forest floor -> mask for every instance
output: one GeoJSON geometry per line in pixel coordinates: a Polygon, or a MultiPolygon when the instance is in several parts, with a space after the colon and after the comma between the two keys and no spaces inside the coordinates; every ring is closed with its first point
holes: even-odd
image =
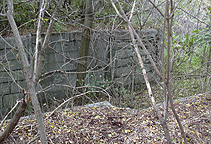
{"type": "MultiPolygon", "coordinates": [[[[84,107],[80,107],[72,109],[57,111],[48,118],[49,113],[45,115],[45,124],[49,143],[71,144],[71,143],[75,144],[79,143],[84,144],[94,143],[99,144],[112,144],[116,143],[120,144],[145,143],[166,143],[166,141],[163,130],[155,113],[153,108],[142,110],[123,109],[114,107],[105,107],[101,108],[95,107],[90,108],[84,107]]],[[[211,93],[197,95],[190,98],[186,98],[181,101],[176,101],[174,102],[177,112],[184,127],[188,142],[193,144],[200,143],[200,144],[207,143],[211,143],[211,93]]],[[[13,132],[5,142],[5,143],[19,143],[17,144],[26,143],[40,143],[36,121],[33,116],[29,116],[29,117],[21,119],[13,132]]],[[[183,141],[178,125],[170,109],[169,110],[167,122],[173,143],[182,143],[183,141]]],[[[5,123],[1,130],[4,129],[7,124],[5,123]]],[[[164,110],[161,106],[159,110],[164,110]]]]}

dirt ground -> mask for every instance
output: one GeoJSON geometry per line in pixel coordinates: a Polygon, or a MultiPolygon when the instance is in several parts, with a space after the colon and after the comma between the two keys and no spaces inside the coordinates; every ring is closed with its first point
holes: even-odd
{"type": "MultiPolygon", "coordinates": [[[[153,108],[142,110],[123,109],[114,107],[102,107],[104,108],[93,107],[89,108],[85,107],[71,109],[60,111],[56,111],[52,116],[48,117],[49,114],[44,115],[47,135],[49,143],[62,144],[75,144],[79,143],[84,144],[112,144],[119,143],[117,144],[160,143],[166,143],[166,141],[163,130],[155,113],[153,108]]],[[[180,117],[180,119],[184,127],[188,142],[193,144],[200,143],[200,144],[207,143],[211,143],[211,94],[209,93],[196,95],[190,98],[186,98],[181,101],[177,101],[174,103],[177,111],[180,117]]],[[[19,144],[32,143],[41,143],[38,135],[38,131],[36,121],[33,116],[29,116],[29,117],[21,119],[13,132],[3,144],[10,144],[15,143],[19,144]]],[[[168,121],[167,119],[168,126],[173,143],[182,143],[183,141],[178,125],[169,107],[168,121]]],[[[2,131],[7,124],[6,122],[1,129],[2,131]]],[[[164,110],[161,106],[159,109],[164,110]]]]}

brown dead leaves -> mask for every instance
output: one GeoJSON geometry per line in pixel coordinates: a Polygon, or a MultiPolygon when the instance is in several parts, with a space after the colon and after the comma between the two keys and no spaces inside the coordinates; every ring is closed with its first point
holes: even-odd
{"type": "MultiPolygon", "coordinates": [[[[46,130],[49,143],[59,143],[63,144],[70,143],[96,143],[103,144],[119,143],[166,143],[162,128],[152,108],[145,110],[141,110],[121,109],[113,107],[108,107],[100,108],[95,107],[91,108],[76,108],[72,110],[67,110],[59,111],[55,113],[45,121],[46,130]]],[[[179,115],[185,130],[189,143],[204,143],[208,142],[211,136],[211,94],[202,94],[200,95],[175,102],[176,109],[179,115]]],[[[28,143],[29,141],[32,143],[40,143],[36,122],[33,118],[33,115],[28,118],[22,119],[16,127],[14,131],[4,143],[28,143]]],[[[180,143],[183,141],[176,121],[173,116],[171,110],[169,113],[168,124],[173,144],[174,143],[180,143]]],[[[5,128],[6,124],[1,128],[1,130],[5,128]]]]}

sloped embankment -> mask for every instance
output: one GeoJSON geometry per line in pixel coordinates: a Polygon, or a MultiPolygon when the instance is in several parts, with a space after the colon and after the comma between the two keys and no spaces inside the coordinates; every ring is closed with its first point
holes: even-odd
{"type": "MultiPolygon", "coordinates": [[[[110,143],[166,143],[162,128],[152,108],[145,110],[140,110],[124,109],[113,107],[78,107],[71,110],[58,111],[48,118],[45,121],[49,143],[110,143]]],[[[177,101],[174,103],[183,125],[184,126],[187,137],[189,143],[208,143],[211,136],[211,94],[202,94],[189,98],[184,99],[181,101],[177,101]]],[[[37,127],[35,119],[32,116],[27,118],[21,119],[21,120],[9,138],[5,143],[40,143],[37,133],[37,127]]],[[[170,110],[168,121],[169,128],[172,140],[174,143],[178,143],[182,141],[180,131],[176,121],[173,116],[170,110]]],[[[5,125],[0,129],[4,129],[5,125]]],[[[48,117],[47,113],[45,117],[48,117]]]]}

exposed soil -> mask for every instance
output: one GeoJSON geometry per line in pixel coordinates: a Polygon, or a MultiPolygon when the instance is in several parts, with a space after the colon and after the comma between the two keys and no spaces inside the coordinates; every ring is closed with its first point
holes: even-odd
{"type": "MultiPolygon", "coordinates": [[[[110,144],[115,143],[122,144],[129,143],[127,144],[138,143],[166,143],[164,133],[158,119],[155,114],[153,108],[142,110],[122,109],[111,107],[98,108],[96,107],[88,108],[82,107],[84,108],[76,108],[68,110],[58,111],[56,112],[45,120],[45,124],[47,131],[47,136],[50,143],[58,143],[63,144],[78,143],[89,144],[93,143],[110,144]]],[[[200,143],[210,143],[211,133],[211,93],[204,94],[200,94],[190,98],[186,98],[180,101],[174,102],[175,106],[185,130],[188,142],[193,144],[200,143]]],[[[29,116],[29,117],[21,119],[14,131],[4,143],[17,143],[19,144],[24,143],[40,143],[36,122],[33,116],[29,116]]],[[[170,109],[168,120],[168,124],[171,137],[173,143],[182,143],[182,137],[177,123],[170,109]]],[[[5,123],[1,130],[5,128],[6,124],[5,123]]],[[[43,117],[47,118],[48,114],[43,117]]],[[[160,107],[161,111],[164,108],[160,107]]]]}

